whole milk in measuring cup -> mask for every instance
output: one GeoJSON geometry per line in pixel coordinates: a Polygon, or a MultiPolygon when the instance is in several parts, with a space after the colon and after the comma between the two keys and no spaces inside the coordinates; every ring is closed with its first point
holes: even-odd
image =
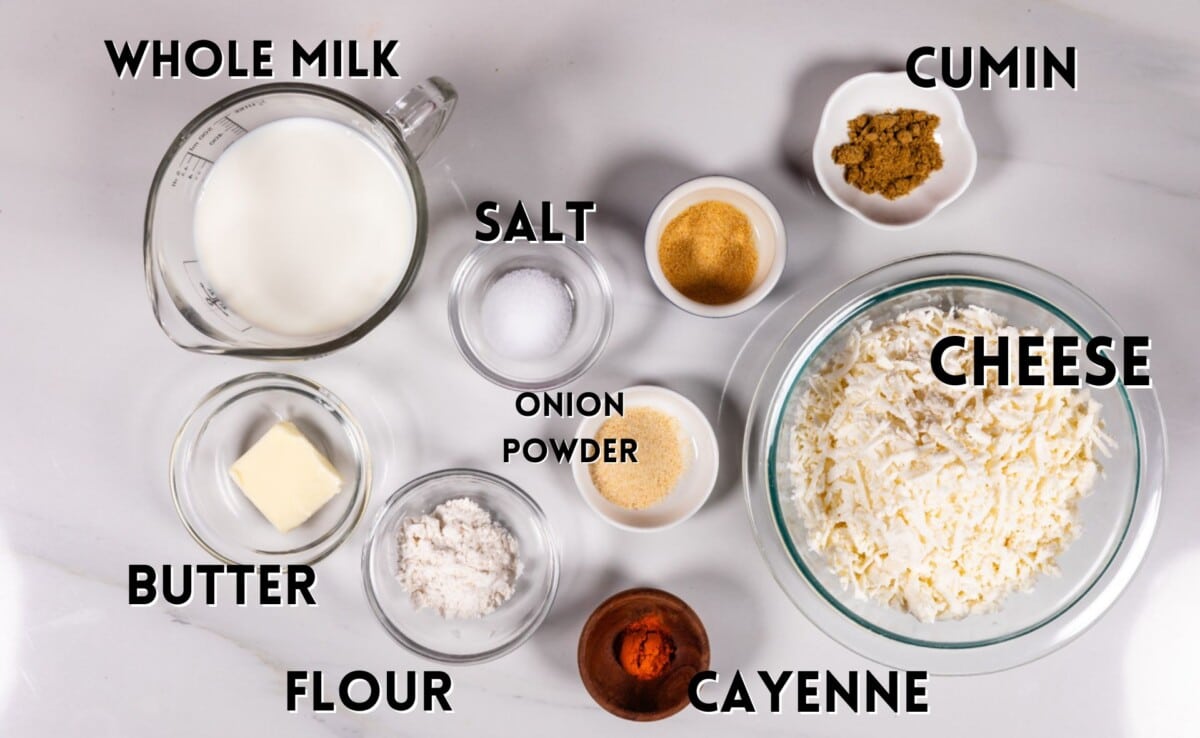
{"type": "Polygon", "coordinates": [[[387,300],[407,270],[413,255],[417,217],[413,187],[409,179],[371,139],[346,125],[316,117],[294,117],[274,121],[251,130],[221,153],[207,174],[196,201],[193,228],[198,264],[215,294],[241,318],[259,328],[286,336],[318,336],[340,332],[361,323],[387,300]]]}
{"type": "Polygon", "coordinates": [[[196,352],[260,358],[303,358],[323,355],[352,344],[382,322],[412,286],[424,252],[429,227],[424,185],[417,161],[442,131],[458,99],[451,84],[433,76],[414,87],[383,112],[337,90],[298,82],[256,85],[224,97],[193,118],[173,140],[156,171],[147,202],[143,249],[146,283],[154,316],[166,335],[179,346],[196,352]]]}

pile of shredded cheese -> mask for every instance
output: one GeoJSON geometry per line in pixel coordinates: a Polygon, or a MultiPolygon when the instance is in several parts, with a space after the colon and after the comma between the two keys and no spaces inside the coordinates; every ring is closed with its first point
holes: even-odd
{"type": "Polygon", "coordinates": [[[1038,574],[1057,573],[1055,558],[1079,535],[1075,505],[1090,491],[1100,471],[1095,452],[1108,454],[1116,444],[1103,432],[1099,404],[1084,390],[1057,386],[1023,387],[1015,383],[1017,335],[1040,335],[1037,330],[1009,327],[1003,318],[978,306],[947,311],[931,307],[909,311],[884,324],[859,326],[841,350],[821,367],[796,405],[789,464],[794,484],[794,498],[811,546],[854,594],[903,610],[926,622],[994,610],[1010,592],[1030,589],[1038,574]],[[999,335],[1007,335],[1014,382],[1002,387],[989,367],[985,386],[972,385],[971,336],[985,335],[989,354],[995,354],[999,335]],[[966,386],[949,386],[936,379],[930,367],[931,350],[939,338],[952,334],[966,335],[968,350],[946,352],[945,369],[968,376],[966,386]]]}

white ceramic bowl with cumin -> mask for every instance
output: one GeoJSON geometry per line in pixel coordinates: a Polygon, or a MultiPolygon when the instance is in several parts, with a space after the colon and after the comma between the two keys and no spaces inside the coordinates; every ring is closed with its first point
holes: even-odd
{"type": "Polygon", "coordinates": [[[915,226],[929,219],[963,194],[973,179],[977,165],[977,151],[957,96],[948,87],[921,88],[913,85],[904,72],[891,73],[868,73],[851,78],[840,86],[830,97],[824,109],[813,146],[813,169],[821,187],[833,202],[865,222],[883,229],[897,230],[915,226]],[[877,114],[902,108],[919,109],[938,116],[940,121],[933,136],[942,149],[943,166],[907,195],[891,201],[879,194],[865,193],[845,181],[843,166],[834,162],[832,152],[835,147],[848,141],[847,122],[863,114],[877,114]]]}
{"type": "MultiPolygon", "coordinates": [[[[681,523],[696,513],[708,499],[715,485],[719,466],[719,449],[712,425],[702,411],[683,395],[665,388],[651,385],[640,385],[622,390],[625,411],[639,407],[646,407],[658,410],[676,418],[679,424],[679,440],[683,454],[684,468],[677,482],[664,499],[643,509],[627,509],[602,496],[591,477],[588,465],[575,456],[571,465],[576,485],[588,506],[604,519],[618,528],[638,532],[661,530],[681,523]]],[[[576,434],[577,439],[594,438],[607,418],[601,415],[584,418],[576,434]]]]}

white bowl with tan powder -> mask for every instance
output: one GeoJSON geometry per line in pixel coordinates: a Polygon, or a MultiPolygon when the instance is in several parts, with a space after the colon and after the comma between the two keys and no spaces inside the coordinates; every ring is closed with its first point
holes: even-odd
{"type": "MultiPolygon", "coordinates": [[[[678,307],[701,317],[718,318],[740,314],[759,304],[774,288],[782,275],[787,253],[786,231],[781,216],[769,198],[758,189],[741,180],[726,176],[704,176],[682,183],[662,198],[651,215],[645,233],[644,249],[648,269],[653,282],[662,294],[678,307]],[[668,232],[675,220],[693,208],[707,203],[729,206],[736,209],[748,226],[755,255],[753,267],[748,283],[740,286],[735,297],[704,301],[673,283],[661,260],[664,234],[668,232]]],[[[697,253],[693,255],[702,263],[711,261],[716,256],[697,253]]],[[[716,273],[725,274],[737,268],[727,263],[716,273]]],[[[715,265],[709,262],[707,272],[715,265]]]]}
{"type": "Polygon", "coordinates": [[[572,473],[584,501],[603,518],[617,527],[633,531],[659,530],[679,524],[697,512],[709,497],[715,484],[719,463],[718,445],[712,426],[702,411],[692,402],[678,393],[662,387],[643,385],[623,389],[623,416],[586,418],[580,425],[576,435],[580,439],[614,435],[638,438],[637,464],[605,463],[588,464],[577,460],[572,463],[572,473]]]}

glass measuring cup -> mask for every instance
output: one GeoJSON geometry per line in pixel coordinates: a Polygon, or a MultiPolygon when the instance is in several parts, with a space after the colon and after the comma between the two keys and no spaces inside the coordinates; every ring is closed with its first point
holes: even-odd
{"type": "Polygon", "coordinates": [[[144,226],[144,263],[147,286],[156,320],[170,339],[186,349],[206,353],[283,359],[319,356],[349,345],[370,331],[394,309],[413,283],[425,248],[428,216],[424,186],[416,162],[445,126],[457,99],[455,89],[444,79],[433,76],[411,90],[382,114],[355,98],[332,89],[304,83],[278,83],[255,86],[223,98],[196,116],[178,135],[158,166],[149,195],[144,226]],[[374,142],[411,186],[416,215],[411,261],[392,293],[376,311],[358,323],[318,336],[279,335],[248,322],[224,303],[202,273],[193,237],[194,211],[205,176],[222,152],[248,132],[273,121],[297,117],[322,118],[350,127],[374,142]]]}

